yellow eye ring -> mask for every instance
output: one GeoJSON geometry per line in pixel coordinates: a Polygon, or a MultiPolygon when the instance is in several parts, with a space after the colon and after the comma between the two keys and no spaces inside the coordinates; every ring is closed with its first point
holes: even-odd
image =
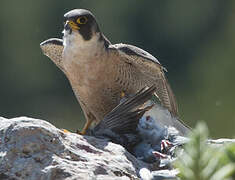
{"type": "Polygon", "coordinates": [[[88,20],[87,17],[83,16],[81,18],[80,16],[77,20],[77,23],[80,24],[86,24],[88,20]]]}

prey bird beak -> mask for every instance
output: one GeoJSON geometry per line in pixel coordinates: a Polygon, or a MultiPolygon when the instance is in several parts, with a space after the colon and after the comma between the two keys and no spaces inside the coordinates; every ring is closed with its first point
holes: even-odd
{"type": "Polygon", "coordinates": [[[78,26],[78,25],[72,21],[71,20],[67,20],[65,24],[64,29],[69,30],[67,29],[77,30],[81,28],[79,27],[78,26]]]}

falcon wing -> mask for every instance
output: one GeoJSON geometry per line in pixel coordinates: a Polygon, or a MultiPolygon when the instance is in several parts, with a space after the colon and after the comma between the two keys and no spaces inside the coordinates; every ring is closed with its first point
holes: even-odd
{"type": "Polygon", "coordinates": [[[43,41],[40,45],[41,48],[44,55],[48,56],[57,66],[58,67],[64,72],[65,72],[65,71],[62,65],[62,60],[63,44],[63,40],[61,39],[56,38],[52,38],[50,39],[49,39],[45,41],[43,41]]]}
{"type": "Polygon", "coordinates": [[[150,86],[155,85],[156,87],[156,95],[162,103],[164,107],[168,108],[172,115],[177,116],[178,116],[178,108],[175,97],[171,88],[165,76],[164,72],[164,68],[157,59],[147,52],[137,47],[131,45],[123,44],[116,44],[114,45],[110,45],[108,49],[113,50],[118,53],[121,57],[120,59],[124,61],[129,64],[133,65],[141,74],[141,80],[144,85],[150,86]]]}

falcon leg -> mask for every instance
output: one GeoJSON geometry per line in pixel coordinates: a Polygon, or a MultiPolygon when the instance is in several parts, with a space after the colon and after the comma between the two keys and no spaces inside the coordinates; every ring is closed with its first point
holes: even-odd
{"type": "MultiPolygon", "coordinates": [[[[86,133],[86,132],[90,126],[93,121],[93,119],[90,119],[86,121],[86,123],[83,128],[82,131],[77,130],[76,133],[81,135],[85,135],[86,133]]],[[[71,132],[65,129],[60,129],[65,133],[69,133],[71,132]]]]}
{"type": "Polygon", "coordinates": [[[88,119],[86,122],[86,123],[83,128],[81,132],[77,131],[77,133],[81,135],[85,135],[86,133],[86,132],[92,123],[93,121],[93,119],[88,119]]]}

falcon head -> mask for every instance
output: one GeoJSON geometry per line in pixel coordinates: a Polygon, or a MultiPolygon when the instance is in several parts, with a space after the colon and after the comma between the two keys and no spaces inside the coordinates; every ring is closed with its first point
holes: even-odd
{"type": "Polygon", "coordinates": [[[99,34],[100,31],[98,25],[94,16],[90,11],[83,9],[75,9],[68,12],[64,15],[65,19],[64,32],[63,30],[64,36],[64,37],[68,36],[72,34],[76,35],[81,37],[83,41],[90,41],[88,40],[92,39],[93,35],[99,34]]]}

